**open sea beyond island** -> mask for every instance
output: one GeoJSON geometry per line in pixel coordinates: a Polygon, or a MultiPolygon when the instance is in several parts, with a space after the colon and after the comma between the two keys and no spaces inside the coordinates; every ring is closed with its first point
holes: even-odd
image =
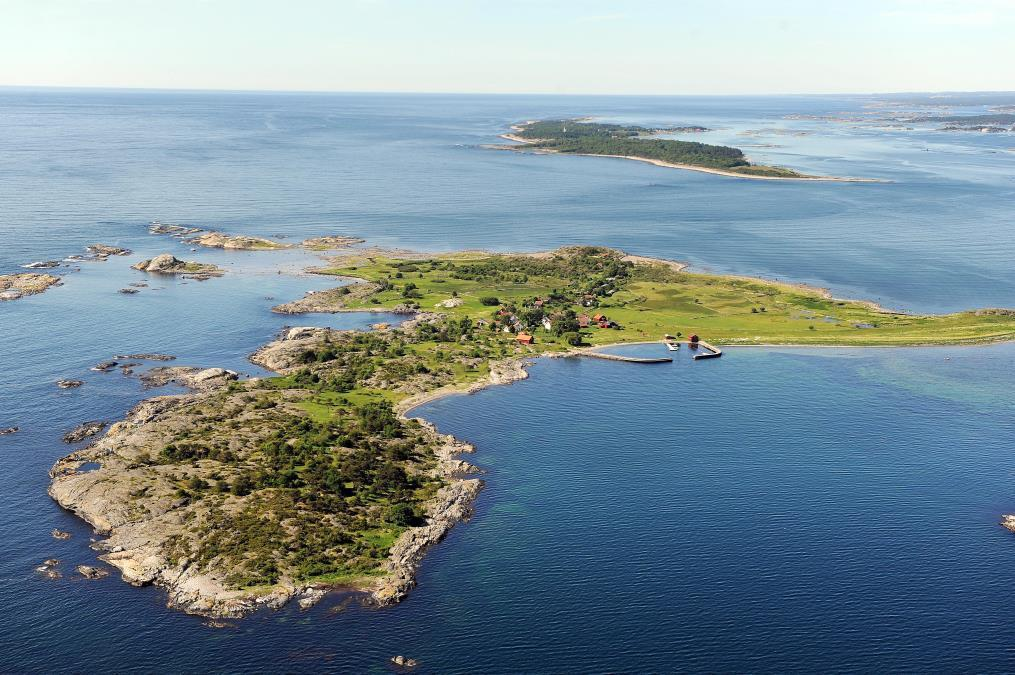
{"type": "MultiPolygon", "coordinates": [[[[319,259],[304,251],[242,252],[202,249],[146,232],[152,219],[294,241],[326,234],[357,235],[371,244],[437,252],[471,248],[531,252],[579,242],[689,262],[694,268],[816,284],[836,293],[918,313],[1015,306],[1015,135],[879,127],[798,117],[863,113],[876,97],[607,97],[251,94],[0,90],[0,273],[15,273],[24,263],[63,258],[97,242],[131,248],[133,256],[58,268],[64,285],[0,306],[0,426],[21,429],[0,439],[5,468],[0,495],[0,636],[0,672],[170,671],[386,672],[395,653],[419,660],[419,672],[487,672],[1013,670],[1015,537],[997,522],[1015,509],[1014,345],[917,348],[729,348],[720,360],[694,362],[685,348],[668,364],[640,365],[574,358],[537,360],[527,380],[427,403],[414,412],[478,448],[469,461],[488,471],[474,517],[428,553],[406,601],[376,610],[336,593],[308,611],[292,606],[211,627],[203,619],[167,609],[163,590],[75,576],[73,566],[96,563],[91,528],[47,497],[49,467],[69,450],[59,437],[84,420],[115,420],[148,395],[136,378],[88,370],[117,353],[168,352],[178,365],[217,366],[263,375],[246,357],[288,324],[362,329],[396,317],[375,314],[277,315],[269,308],[336,282],[300,272],[319,259]],[[752,160],[812,174],[881,178],[885,183],[805,183],[750,181],[602,158],[521,154],[487,149],[513,122],[587,115],[625,124],[708,127],[690,140],[740,146],[752,160]],[[227,274],[205,281],[158,277],[134,296],[116,292],[144,277],[128,265],[163,252],[221,266],[227,274]],[[48,580],[34,570],[42,560],[60,558],[64,577],[48,580]],[[60,378],[82,379],[80,389],[58,389],[60,378]],[[67,541],[52,538],[54,527],[72,533],[67,541]]],[[[667,355],[660,344],[615,349],[630,355],[667,355]]]]}

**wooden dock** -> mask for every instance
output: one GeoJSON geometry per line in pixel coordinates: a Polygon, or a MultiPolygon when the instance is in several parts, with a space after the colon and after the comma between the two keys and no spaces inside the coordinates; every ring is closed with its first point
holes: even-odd
{"type": "Polygon", "coordinates": [[[718,348],[708,343],[698,340],[700,341],[696,344],[705,351],[694,355],[693,358],[695,360],[713,358],[717,358],[722,356],[722,351],[718,348]]]}
{"type": "Polygon", "coordinates": [[[628,356],[606,353],[591,351],[581,351],[580,355],[607,360],[634,363],[642,363],[646,364],[657,363],[666,363],[674,361],[669,357],[653,357],[649,358],[628,356]]]}

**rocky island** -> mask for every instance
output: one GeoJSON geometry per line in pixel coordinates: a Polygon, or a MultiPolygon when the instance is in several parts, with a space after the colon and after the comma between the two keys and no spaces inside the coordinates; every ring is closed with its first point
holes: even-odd
{"type": "Polygon", "coordinates": [[[204,263],[181,261],[171,254],[167,253],[142,261],[132,266],[133,269],[145,272],[166,275],[181,275],[191,278],[202,280],[223,275],[224,271],[215,265],[204,263]]]}
{"type": "Polygon", "coordinates": [[[718,344],[885,344],[971,343],[1015,339],[1015,311],[985,310],[936,316],[895,313],[868,303],[833,299],[822,290],[745,278],[688,273],[680,264],[635,257],[602,247],[575,247],[534,255],[454,254],[426,257],[369,256],[340,258],[322,273],[357,282],[275,308],[284,312],[377,310],[413,312],[403,324],[367,332],[292,327],[252,356],[252,360],[276,375],[244,381],[221,369],[162,368],[152,385],[173,381],[193,388],[189,394],[156,397],[142,402],[95,443],[58,461],[51,470],[50,495],[107,537],[95,545],[129,583],[164,586],[171,606],[207,616],[239,616],[264,606],[277,607],[294,598],[308,606],[333,587],[360,592],[370,603],[387,604],[402,598],[413,585],[414,570],[425,551],[468,514],[482,484],[464,455],[473,448],[406,414],[416,405],[438,396],[524,378],[527,359],[541,354],[580,355],[593,345],[659,340],[664,333],[701,333],[718,344]]]}
{"type": "Polygon", "coordinates": [[[34,273],[21,273],[9,275],[0,275],[0,301],[15,300],[25,296],[43,293],[50,287],[61,284],[60,277],[48,274],[34,273]]]}
{"type": "Polygon", "coordinates": [[[278,250],[291,248],[291,245],[265,238],[245,235],[230,235],[214,231],[205,233],[187,240],[188,242],[208,247],[230,250],[278,250]]]}
{"type": "Polygon", "coordinates": [[[512,146],[496,146],[507,150],[620,158],[647,162],[658,166],[698,171],[732,177],[772,180],[808,180],[862,182],[877,182],[870,179],[807,175],[788,168],[754,164],[737,148],[686,141],[657,138],[661,134],[708,131],[702,127],[655,128],[594,122],[584,119],[530,121],[512,126],[511,132],[501,137],[521,144],[512,146]]]}
{"type": "Polygon", "coordinates": [[[320,251],[347,248],[356,244],[363,243],[365,240],[361,238],[342,235],[331,235],[307,239],[302,242],[302,246],[311,250],[320,251]]]}

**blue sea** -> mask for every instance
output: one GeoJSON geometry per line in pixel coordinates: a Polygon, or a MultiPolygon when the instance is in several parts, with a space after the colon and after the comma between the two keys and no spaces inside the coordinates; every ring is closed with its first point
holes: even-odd
{"type": "MultiPolygon", "coordinates": [[[[0,427],[20,426],[19,433],[0,437],[0,541],[0,672],[390,672],[389,657],[400,653],[421,661],[420,673],[563,672],[1014,671],[1015,536],[998,526],[1000,515],[1015,511],[1014,345],[913,349],[729,349],[720,360],[647,365],[572,359],[537,360],[526,381],[429,403],[415,412],[478,447],[472,461],[488,471],[475,516],[428,553],[410,598],[393,608],[367,609],[339,595],[306,612],[290,607],[211,629],[201,619],[168,610],[161,590],[75,578],[74,565],[97,563],[89,528],[47,497],[48,467],[70,449],[59,437],[84,419],[116,420],[147,395],[135,378],[88,369],[118,353],[159,351],[176,354],[180,365],[221,366],[258,376],[247,356],[287,324],[368,329],[378,315],[274,316],[269,307],[330,284],[300,271],[320,261],[305,252],[192,251],[180,241],[146,233],[152,219],[294,240],[325,234],[359,234],[371,244],[437,251],[465,248],[530,251],[574,243],[603,244],[691,263],[697,269],[806,282],[916,313],[1015,304],[1015,135],[938,131],[930,124],[898,129],[854,120],[901,110],[877,107],[885,97],[613,97],[251,94],[5,89],[0,98],[0,274],[38,260],[62,259],[97,241],[134,249],[132,256],[62,266],[63,286],[0,306],[0,427]],[[883,183],[792,183],[732,179],[620,160],[519,154],[487,149],[513,121],[586,114],[621,123],[709,126],[692,140],[738,145],[753,159],[814,173],[881,178],[883,183]],[[205,282],[158,279],[135,296],[115,292],[143,277],[128,265],[162,251],[222,265],[228,274],[205,282]],[[43,579],[33,568],[51,556],[62,560],[63,579],[43,579]],[[60,378],[84,379],[81,389],[59,390],[60,378]],[[51,538],[54,526],[73,532],[68,542],[51,538]]],[[[1015,103],[1013,94],[958,111],[1015,103]]],[[[619,352],[654,355],[660,347],[637,345],[619,352]]]]}

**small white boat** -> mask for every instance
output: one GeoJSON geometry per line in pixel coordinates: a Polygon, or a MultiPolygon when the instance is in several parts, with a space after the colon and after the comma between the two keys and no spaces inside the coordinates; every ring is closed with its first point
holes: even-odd
{"type": "Polygon", "coordinates": [[[678,351],[680,347],[680,343],[678,342],[666,342],[667,349],[670,351],[678,351]]]}

